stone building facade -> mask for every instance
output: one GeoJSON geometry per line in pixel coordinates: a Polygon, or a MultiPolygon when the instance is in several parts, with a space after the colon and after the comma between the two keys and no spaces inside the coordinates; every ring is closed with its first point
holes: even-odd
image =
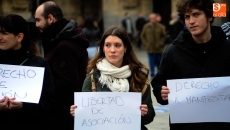
{"type": "MultiPolygon", "coordinates": [[[[156,12],[162,15],[162,22],[166,24],[169,22],[171,13],[176,11],[175,5],[177,0],[51,0],[58,4],[62,8],[65,18],[69,19],[73,19],[77,21],[79,25],[83,25],[83,19],[89,15],[94,16],[96,21],[103,24],[104,29],[112,25],[120,25],[121,21],[124,17],[124,12],[129,12],[129,13],[134,23],[138,16],[140,12],[144,13],[147,20],[149,14],[152,12],[156,12]]],[[[0,15],[3,15],[11,13],[15,13],[21,15],[27,19],[32,16],[31,15],[31,8],[30,2],[32,1],[36,3],[36,6],[47,0],[0,0],[0,15]]],[[[225,18],[216,18],[214,24],[217,25],[221,25],[222,22],[230,21],[229,16],[225,18]]],[[[230,14],[230,0],[215,0],[218,2],[227,3],[227,15],[230,14]]]]}
{"type": "MultiPolygon", "coordinates": [[[[154,0],[51,0],[55,2],[62,8],[65,18],[69,19],[73,19],[76,20],[81,26],[83,23],[83,19],[88,16],[90,15],[94,17],[95,17],[96,21],[101,22],[103,23],[103,27],[106,28],[112,25],[120,25],[120,22],[123,17],[125,12],[129,12],[129,13],[134,22],[137,17],[140,11],[147,15],[148,14],[152,12],[153,8],[152,9],[153,1],[154,0]]],[[[5,14],[13,13],[21,15],[26,19],[27,19],[32,16],[31,15],[30,4],[31,1],[36,2],[36,6],[47,0],[0,0],[0,15],[7,15],[5,14]]]]}

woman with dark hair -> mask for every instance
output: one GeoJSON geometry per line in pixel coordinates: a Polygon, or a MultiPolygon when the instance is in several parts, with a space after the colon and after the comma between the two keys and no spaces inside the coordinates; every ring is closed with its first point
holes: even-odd
{"type": "Polygon", "coordinates": [[[12,130],[16,129],[31,130],[31,129],[36,130],[50,130],[52,123],[52,112],[54,108],[54,93],[52,81],[52,76],[47,62],[41,57],[34,55],[38,54],[36,48],[33,41],[34,36],[31,35],[33,32],[32,26],[36,26],[33,24],[28,24],[24,18],[18,15],[11,14],[0,18],[0,64],[15,65],[41,67],[45,68],[44,75],[43,84],[40,99],[38,104],[23,102],[16,101],[17,99],[5,96],[3,99],[0,99],[0,123],[1,121],[0,130],[12,130]]]}
{"type": "MultiPolygon", "coordinates": [[[[111,27],[106,31],[102,37],[101,41],[99,41],[99,51],[97,55],[92,59],[90,61],[88,65],[87,72],[90,74],[86,78],[83,85],[82,91],[85,92],[99,91],[122,92],[144,92],[142,96],[142,104],[140,107],[142,117],[141,120],[141,130],[145,130],[147,129],[144,125],[148,124],[153,121],[154,115],[155,117],[155,112],[152,105],[150,86],[148,85],[148,81],[149,69],[138,60],[134,52],[129,38],[127,33],[123,27],[111,27]],[[92,76],[95,82],[95,91],[92,87],[92,82],[91,80],[92,76]],[[147,91],[142,91],[145,90],[147,91]]],[[[72,105],[70,108],[70,112],[73,117],[74,115],[74,109],[78,106],[72,105]]]]}

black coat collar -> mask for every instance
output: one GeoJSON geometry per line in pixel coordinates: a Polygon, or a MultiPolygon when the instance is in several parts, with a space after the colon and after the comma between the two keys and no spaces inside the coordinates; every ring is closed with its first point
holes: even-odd
{"type": "Polygon", "coordinates": [[[47,27],[41,34],[43,47],[44,49],[45,54],[49,51],[56,46],[57,46],[58,42],[53,42],[53,39],[57,38],[56,37],[60,32],[68,23],[69,21],[65,19],[61,19],[47,27]]]}
{"type": "Polygon", "coordinates": [[[15,65],[19,65],[28,58],[32,56],[31,52],[30,54],[29,51],[25,51],[21,49],[17,50],[0,50],[0,64],[8,64],[15,65]]]}
{"type": "MultiPolygon", "coordinates": [[[[187,49],[193,47],[194,42],[195,42],[192,37],[190,32],[186,29],[185,29],[181,31],[177,37],[173,42],[172,44],[177,45],[179,47],[184,49],[187,48],[187,49]]],[[[224,33],[220,27],[212,26],[211,27],[211,32],[212,36],[211,41],[212,39],[213,44],[218,45],[224,43],[224,42],[226,39],[226,37],[224,33]]]]}
{"type": "Polygon", "coordinates": [[[61,19],[47,27],[41,34],[43,40],[44,39],[51,40],[55,38],[60,31],[69,23],[69,21],[65,19],[61,19]]]}

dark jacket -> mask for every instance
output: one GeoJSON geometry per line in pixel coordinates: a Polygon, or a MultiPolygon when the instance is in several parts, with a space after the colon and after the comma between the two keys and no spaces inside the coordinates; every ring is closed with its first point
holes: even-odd
{"type": "MultiPolygon", "coordinates": [[[[133,35],[134,32],[132,20],[131,18],[124,18],[121,22],[122,26],[127,30],[127,24],[126,20],[129,19],[130,20],[131,32],[129,35],[133,35]]],[[[128,33],[128,32],[127,31],[127,33],[128,33]]]]}
{"type": "MultiPolygon", "coordinates": [[[[168,104],[168,101],[164,101],[161,96],[161,87],[166,84],[166,80],[172,79],[195,78],[211,77],[230,76],[230,45],[225,38],[222,30],[218,27],[212,27],[211,29],[212,37],[210,41],[206,43],[202,44],[196,44],[188,30],[184,30],[180,33],[175,41],[164,51],[160,67],[158,72],[151,82],[153,88],[153,92],[159,104],[165,105],[168,104]]],[[[230,123],[187,123],[183,124],[170,124],[171,130],[225,130],[230,129],[230,123]]]]}
{"type": "Polygon", "coordinates": [[[149,22],[150,23],[146,23],[144,26],[140,36],[143,44],[144,45],[147,52],[150,53],[162,53],[164,46],[164,45],[166,34],[164,25],[163,25],[159,23],[155,23],[153,26],[153,24],[149,22]]]}
{"type": "Polygon", "coordinates": [[[84,29],[83,27],[83,31],[87,38],[90,42],[90,46],[97,46],[98,39],[100,34],[100,29],[98,28],[89,28],[85,27],[84,29]]]}
{"type": "Polygon", "coordinates": [[[136,20],[135,26],[136,24],[136,29],[138,32],[139,33],[142,31],[143,27],[147,22],[145,19],[146,18],[140,17],[136,20]]]}
{"type": "Polygon", "coordinates": [[[1,51],[0,49],[0,64],[19,65],[28,58],[30,58],[22,65],[25,66],[44,67],[45,69],[43,84],[40,100],[38,104],[30,103],[23,103],[23,108],[21,109],[16,110],[0,111],[0,120],[1,124],[0,126],[0,130],[13,130],[17,129],[24,130],[51,130],[51,126],[53,123],[54,107],[55,103],[54,96],[54,91],[52,79],[52,75],[49,67],[47,61],[43,58],[35,56],[27,52],[21,50],[11,51],[1,51]]]}
{"type": "Polygon", "coordinates": [[[65,128],[65,130],[72,130],[73,126],[73,118],[70,116],[69,111],[70,106],[74,103],[74,92],[81,92],[83,83],[86,76],[86,70],[88,59],[87,47],[89,46],[89,43],[82,31],[82,29],[78,27],[76,22],[72,20],[68,21],[64,19],[61,19],[51,25],[46,29],[42,33],[42,41],[44,49],[45,54],[45,58],[47,59],[51,69],[54,81],[55,94],[57,99],[57,105],[56,107],[57,111],[55,119],[56,119],[55,123],[56,129],[60,129],[60,127],[65,128]]]}
{"type": "MultiPolygon", "coordinates": [[[[142,104],[146,104],[148,107],[148,114],[146,116],[142,117],[141,118],[141,130],[147,130],[147,128],[143,125],[146,125],[152,122],[155,116],[155,113],[152,103],[151,95],[150,86],[148,86],[143,96],[142,97],[142,104]]],[[[100,76],[100,72],[98,71],[94,71],[93,73],[93,77],[95,81],[96,91],[99,92],[105,91],[110,92],[112,91],[105,85],[104,84],[103,88],[99,81],[100,76]]],[[[92,88],[91,90],[92,85],[91,78],[91,74],[87,76],[85,80],[83,85],[82,92],[92,92],[92,88]]]]}
{"type": "Polygon", "coordinates": [[[172,41],[176,39],[176,38],[182,29],[183,30],[185,28],[183,23],[178,19],[178,20],[171,22],[170,21],[169,29],[169,33],[172,40],[172,41]]]}

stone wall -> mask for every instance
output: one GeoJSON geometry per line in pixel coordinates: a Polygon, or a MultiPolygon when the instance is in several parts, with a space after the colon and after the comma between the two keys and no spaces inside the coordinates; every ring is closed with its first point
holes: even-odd
{"type": "MultiPolygon", "coordinates": [[[[69,19],[73,19],[76,21],[81,25],[82,25],[84,21],[83,22],[84,17],[91,15],[95,17],[97,21],[103,20],[104,25],[104,29],[105,29],[112,25],[120,25],[121,21],[124,17],[124,12],[129,12],[130,15],[133,21],[133,25],[137,18],[139,13],[141,12],[145,14],[147,19],[149,13],[151,13],[153,9],[152,4],[153,6],[153,0],[92,0],[52,0],[56,3],[62,8],[64,15],[65,18],[69,19]]],[[[21,15],[26,19],[28,19],[31,15],[31,14],[29,10],[29,0],[0,0],[1,5],[0,6],[0,14],[5,15],[11,13],[13,13],[21,15]]],[[[37,0],[37,4],[38,2],[40,0],[37,0]]]]}
{"type": "Polygon", "coordinates": [[[1,0],[0,3],[1,1],[1,6],[0,8],[1,12],[0,10],[1,15],[6,15],[11,13],[16,14],[18,14],[24,17],[25,18],[29,18],[31,14],[28,9],[29,5],[29,0],[1,0]]]}
{"type": "Polygon", "coordinates": [[[121,21],[124,17],[125,12],[127,12],[129,13],[134,25],[139,13],[141,12],[145,14],[147,18],[147,16],[152,12],[152,0],[103,0],[102,4],[103,6],[102,10],[103,14],[104,26],[105,29],[112,25],[121,25],[121,21]]]}
{"type": "MultiPolygon", "coordinates": [[[[147,19],[147,15],[152,12],[153,8],[153,1],[155,0],[92,0],[52,0],[55,2],[63,9],[64,15],[67,19],[73,19],[77,21],[80,25],[83,21],[83,18],[91,14],[95,16],[97,20],[101,20],[103,17],[104,28],[107,28],[112,25],[120,25],[125,12],[129,12],[134,23],[137,18],[137,17],[140,11],[141,12],[145,14],[147,19]]],[[[31,14],[28,7],[29,1],[30,0],[0,0],[0,15],[5,15],[11,13],[22,15],[25,19],[30,18],[31,14]]],[[[228,4],[227,5],[227,17],[225,18],[216,18],[213,24],[214,25],[220,25],[224,22],[230,21],[229,17],[230,13],[230,1],[228,0],[216,0],[216,2],[220,2],[228,4]]],[[[176,7],[175,5],[177,0],[171,0],[171,5],[172,11],[170,12],[176,12],[176,7]]]]}

